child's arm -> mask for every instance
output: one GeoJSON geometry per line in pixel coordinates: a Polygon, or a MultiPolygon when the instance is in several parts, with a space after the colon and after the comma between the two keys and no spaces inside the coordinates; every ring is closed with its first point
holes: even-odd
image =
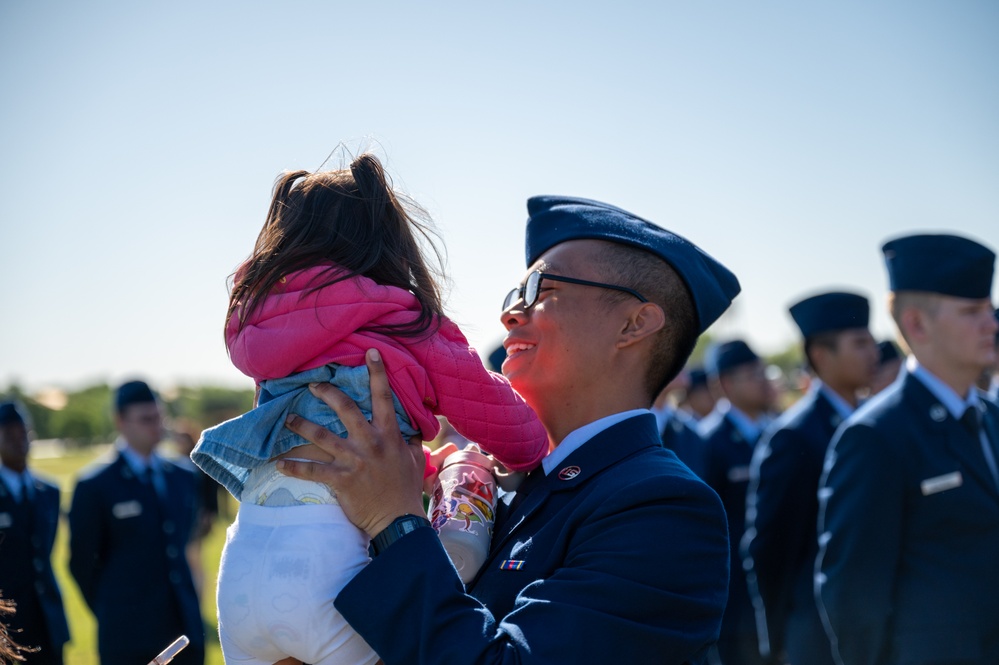
{"type": "Polygon", "coordinates": [[[445,416],[458,432],[490,453],[511,470],[523,471],[535,468],[548,451],[548,436],[536,414],[503,376],[486,370],[477,354],[454,323],[444,319],[438,332],[429,345],[424,364],[437,398],[435,413],[445,416]]]}

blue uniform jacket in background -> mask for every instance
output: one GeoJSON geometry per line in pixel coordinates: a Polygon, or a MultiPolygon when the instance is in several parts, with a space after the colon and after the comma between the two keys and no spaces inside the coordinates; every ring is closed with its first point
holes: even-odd
{"type": "Polygon", "coordinates": [[[661,446],[654,415],[632,417],[603,431],[572,453],[495,528],[490,556],[466,593],[432,528],[420,528],[397,541],[356,576],[336,598],[336,607],[388,664],[426,665],[452,663],[649,663],[703,663],[707,648],[717,638],[727,593],[729,552],[724,512],[717,496],[669,451],[661,446]]]}
{"type": "MultiPolygon", "coordinates": [[[[980,445],[916,377],[904,372],[901,378],[851,416],[838,431],[828,451],[820,495],[820,549],[816,590],[844,665],[913,664],[999,664],[999,490],[989,470],[980,445]]],[[[994,442],[999,434],[999,408],[982,400],[987,431],[994,442]]]]}
{"type": "Polygon", "coordinates": [[[17,602],[16,614],[3,617],[14,640],[23,646],[41,647],[46,655],[60,651],[70,637],[61,594],[51,564],[51,554],[60,518],[60,492],[57,486],[32,474],[33,486],[32,506],[29,510],[24,503],[18,503],[0,481],[0,588],[3,598],[17,602]]]}
{"type": "Polygon", "coordinates": [[[763,645],[768,644],[770,654],[787,653],[787,661],[796,665],[833,665],[832,650],[819,616],[814,594],[814,571],[818,545],[818,489],[827,448],[842,419],[828,399],[817,389],[812,389],[770,427],[757,445],[750,468],[750,483],[747,498],[747,520],[742,553],[745,560],[750,594],[757,612],[757,623],[763,645]]]}
{"type": "Polygon", "coordinates": [[[69,563],[70,570],[98,623],[98,647],[102,665],[147,663],[181,634],[186,634],[192,643],[177,656],[174,664],[203,662],[204,631],[199,604],[185,550],[194,525],[197,493],[194,474],[167,460],[161,460],[166,493],[164,502],[156,501],[153,488],[137,478],[122,455],[116,450],[107,461],[87,468],[77,483],[69,516],[71,557],[69,563]]]}

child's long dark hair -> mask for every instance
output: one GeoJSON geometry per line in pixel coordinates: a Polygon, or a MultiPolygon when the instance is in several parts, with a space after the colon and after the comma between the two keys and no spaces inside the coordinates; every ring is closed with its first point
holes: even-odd
{"type": "Polygon", "coordinates": [[[316,280],[309,293],[360,274],[382,285],[393,286],[412,292],[420,303],[420,315],[411,322],[378,328],[374,331],[395,335],[418,336],[435,328],[444,311],[438,281],[442,273],[427,264],[418,239],[421,235],[441,265],[441,256],[434,243],[428,214],[414,202],[395,193],[377,157],[366,153],[356,158],[347,170],[319,172],[298,171],[285,173],[276,181],[269,211],[250,258],[237,271],[231,290],[226,325],[234,315],[240,316],[240,329],[274,286],[288,273],[331,263],[341,270],[331,267],[328,279],[316,280]]]}

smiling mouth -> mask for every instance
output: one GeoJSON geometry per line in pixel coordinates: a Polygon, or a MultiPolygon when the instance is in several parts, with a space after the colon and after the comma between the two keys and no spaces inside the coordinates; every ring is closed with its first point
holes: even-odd
{"type": "Polygon", "coordinates": [[[508,357],[510,357],[516,354],[521,352],[533,349],[536,345],[532,344],[522,343],[512,343],[505,347],[508,357]]]}

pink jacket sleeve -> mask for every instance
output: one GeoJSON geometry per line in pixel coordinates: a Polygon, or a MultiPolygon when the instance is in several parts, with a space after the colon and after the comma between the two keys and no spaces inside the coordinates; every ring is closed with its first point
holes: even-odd
{"type": "Polygon", "coordinates": [[[536,414],[513,388],[505,377],[487,370],[476,352],[468,344],[462,333],[454,323],[445,319],[427,347],[427,354],[424,363],[437,400],[435,413],[446,417],[458,432],[495,457],[511,470],[522,471],[533,469],[547,453],[549,444],[547,434],[536,414]]]}

